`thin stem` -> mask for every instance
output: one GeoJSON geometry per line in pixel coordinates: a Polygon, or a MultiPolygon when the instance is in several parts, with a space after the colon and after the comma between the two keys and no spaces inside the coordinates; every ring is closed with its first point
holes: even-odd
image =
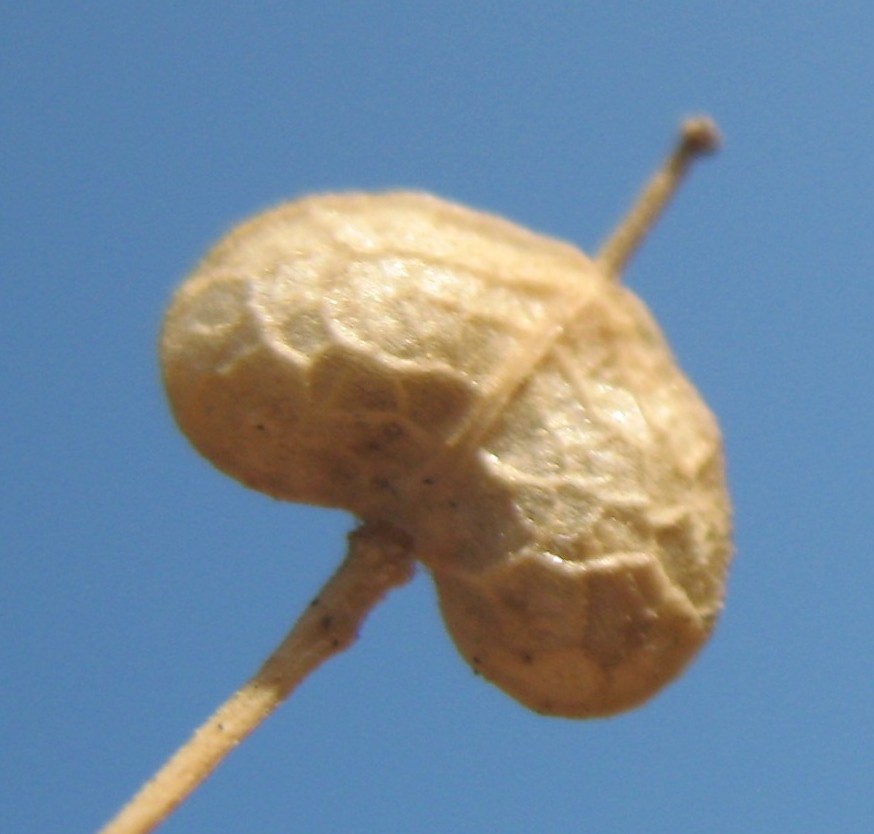
{"type": "Polygon", "coordinates": [[[720,140],[717,126],[709,119],[701,117],[686,120],[682,125],[676,146],[663,165],[649,180],[625,218],[602,245],[595,259],[604,274],[617,280],[625,265],[664,210],[683,178],[692,160],[704,154],[711,153],[718,147],[720,140]]]}
{"type": "Polygon", "coordinates": [[[366,524],[350,535],[347,557],[280,644],[251,679],[221,706],[139,791],[98,834],[147,834],[162,822],[220,764],[224,757],[266,719],[309,673],[331,656],[344,650],[353,642],[365,617],[389,590],[408,581],[414,572],[410,538],[387,524],[366,524]]]}

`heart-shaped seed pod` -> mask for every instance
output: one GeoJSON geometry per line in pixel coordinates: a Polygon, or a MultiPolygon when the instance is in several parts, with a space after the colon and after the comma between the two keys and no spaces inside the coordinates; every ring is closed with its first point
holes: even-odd
{"type": "Polygon", "coordinates": [[[677,366],[659,329],[642,303],[617,281],[619,270],[671,193],[691,157],[716,142],[711,123],[700,120],[687,123],[677,149],[651,183],[631,215],[593,261],[570,245],[526,231],[504,220],[418,193],[346,194],[308,197],[264,212],[236,228],[209,253],[175,295],[160,337],[164,379],[177,422],[196,448],[223,472],[275,498],[347,509],[368,522],[388,524],[405,532],[436,583],[443,617],[460,652],[477,672],[538,713],[579,717],[606,715],[633,707],[674,677],[707,639],[721,606],[729,550],[730,523],[719,431],[709,410],[677,366]]]}

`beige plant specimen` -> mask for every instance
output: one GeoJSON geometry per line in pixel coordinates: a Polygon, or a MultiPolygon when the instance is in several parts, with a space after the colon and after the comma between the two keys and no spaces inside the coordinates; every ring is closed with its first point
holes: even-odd
{"type": "Polygon", "coordinates": [[[226,703],[104,829],[104,834],[150,831],[320,662],[349,644],[370,607],[390,588],[407,580],[415,558],[434,578],[445,623],[461,654],[476,671],[533,711],[567,717],[605,716],[640,704],[678,674],[705,641],[720,610],[730,549],[730,518],[719,431],[709,410],[676,365],[665,340],[643,304],[619,282],[619,272],[671,196],[692,158],[716,146],[716,128],[705,118],[684,123],[677,146],[593,261],[570,245],[528,232],[503,220],[417,193],[323,195],[287,203],[241,224],[211,251],[177,292],[167,313],[160,343],[166,389],[178,424],[198,450],[228,475],[277,498],[347,509],[363,521],[340,568],[257,675],[226,703]]]}

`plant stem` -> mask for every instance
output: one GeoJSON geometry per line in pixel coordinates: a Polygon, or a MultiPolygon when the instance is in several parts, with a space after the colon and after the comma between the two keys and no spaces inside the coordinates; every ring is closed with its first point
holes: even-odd
{"type": "Polygon", "coordinates": [[[620,224],[602,245],[596,256],[595,261],[607,277],[617,279],[628,261],[666,207],[684,176],[691,162],[700,155],[711,153],[717,149],[720,139],[717,127],[710,119],[700,117],[688,119],[682,123],[678,140],[671,154],[646,184],[628,213],[620,224]]]}
{"type": "Polygon", "coordinates": [[[406,534],[386,524],[364,524],[351,534],[346,558],[279,645],[252,678],[227,700],[161,768],[98,834],[147,834],[168,817],[221,762],[225,756],[267,718],[307,675],[328,658],[352,644],[365,617],[388,591],[407,582],[413,574],[412,543],[406,534]]]}

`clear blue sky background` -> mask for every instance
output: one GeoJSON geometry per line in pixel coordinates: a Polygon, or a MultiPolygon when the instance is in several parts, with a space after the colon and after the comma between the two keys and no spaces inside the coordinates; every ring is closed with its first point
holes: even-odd
{"type": "Polygon", "coordinates": [[[444,634],[427,575],[395,594],[369,620],[358,645],[322,668],[164,827],[169,832],[671,832],[863,832],[874,818],[874,526],[872,430],[874,339],[874,7],[868,0],[839,3],[333,2],[284,3],[6,3],[0,15],[0,236],[2,240],[0,466],[0,831],[85,833],[94,830],[262,659],[340,559],[352,520],[340,513],[275,503],[216,473],[178,435],[162,398],[154,347],[162,310],[174,286],[217,235],[243,216],[286,197],[325,189],[416,187],[485,208],[592,250],[670,144],[681,115],[712,112],[726,135],[723,153],[700,166],[625,277],[653,308],[683,365],[722,419],[736,511],[736,553],[725,614],[714,639],[689,673],[643,709],[612,720],[577,722],[537,717],[472,675],[444,634]]]}

